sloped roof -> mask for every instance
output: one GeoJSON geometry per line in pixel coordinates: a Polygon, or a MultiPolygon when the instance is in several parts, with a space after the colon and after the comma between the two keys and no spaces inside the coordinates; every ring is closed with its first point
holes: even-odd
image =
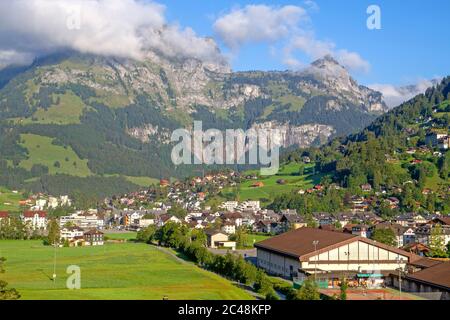
{"type": "Polygon", "coordinates": [[[377,242],[371,240],[363,237],[341,232],[330,231],[306,227],[291,231],[255,244],[255,248],[264,249],[306,261],[313,255],[322,253],[340,246],[357,241],[361,241],[407,257],[409,258],[409,262],[418,260],[420,257],[400,249],[377,242]],[[316,252],[313,242],[318,240],[316,252]]]}
{"type": "Polygon", "coordinates": [[[440,263],[413,274],[407,275],[406,278],[409,279],[429,284],[445,288],[445,289],[450,290],[450,262],[443,262],[445,263],[440,263]]]}

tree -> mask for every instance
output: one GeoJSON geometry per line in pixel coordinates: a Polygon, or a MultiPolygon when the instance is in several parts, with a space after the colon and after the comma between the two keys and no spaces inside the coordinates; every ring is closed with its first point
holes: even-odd
{"type": "Polygon", "coordinates": [[[431,257],[443,258],[447,257],[447,254],[445,245],[444,234],[442,228],[440,224],[436,224],[431,231],[430,240],[431,257]]]}
{"type": "Polygon", "coordinates": [[[348,284],[346,279],[344,279],[341,281],[340,288],[340,299],[343,300],[347,300],[347,294],[348,284]]]}
{"type": "Polygon", "coordinates": [[[140,230],[137,234],[136,240],[140,242],[151,243],[155,235],[156,231],[156,227],[154,226],[147,226],[149,227],[140,230]]]}
{"type": "Polygon", "coordinates": [[[303,176],[305,172],[305,167],[302,165],[301,164],[298,171],[298,175],[301,176],[303,176]]]}
{"type": "Polygon", "coordinates": [[[175,205],[174,205],[166,212],[170,215],[172,215],[180,219],[184,219],[186,217],[187,213],[186,209],[183,208],[177,204],[175,205]]]}
{"type": "Polygon", "coordinates": [[[50,245],[54,245],[59,244],[60,240],[60,230],[58,221],[56,219],[52,219],[48,224],[49,228],[48,235],[45,241],[45,244],[50,245]]]}
{"type": "Polygon", "coordinates": [[[271,288],[272,290],[272,285],[269,279],[265,273],[265,272],[259,269],[256,273],[256,277],[255,281],[254,286],[255,291],[261,294],[265,295],[270,292],[271,288]]]}
{"type": "Polygon", "coordinates": [[[297,299],[300,300],[320,300],[320,294],[318,290],[317,284],[313,278],[307,278],[303,283],[297,294],[297,299]]]}
{"type": "MultiPolygon", "coordinates": [[[[0,300],[16,300],[20,298],[21,296],[16,289],[10,288],[12,289],[7,289],[8,284],[6,281],[0,280],[0,300]]],[[[3,265],[6,260],[4,257],[0,257],[0,274],[4,273],[5,271],[3,265]]]]}
{"type": "Polygon", "coordinates": [[[374,240],[378,242],[392,246],[397,246],[396,236],[395,235],[394,231],[390,228],[378,228],[380,229],[375,229],[372,235],[372,240],[374,240]]]}

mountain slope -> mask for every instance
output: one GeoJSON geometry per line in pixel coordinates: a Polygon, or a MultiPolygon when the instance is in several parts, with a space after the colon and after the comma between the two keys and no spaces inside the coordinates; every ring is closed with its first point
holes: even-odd
{"type": "MultiPolygon", "coordinates": [[[[145,61],[133,61],[69,53],[44,58],[10,78],[0,90],[0,159],[4,184],[16,188],[24,186],[31,189],[57,191],[61,181],[61,173],[66,181],[71,179],[66,166],[61,166],[61,159],[56,159],[52,166],[35,155],[37,150],[46,146],[30,146],[22,142],[24,135],[33,135],[76,154],[80,162],[87,163],[88,170],[84,170],[91,179],[101,176],[105,179],[112,176],[127,183],[126,177],[170,177],[190,174],[194,168],[175,168],[170,161],[170,136],[172,131],[181,127],[191,128],[193,120],[203,120],[203,129],[214,128],[222,129],[233,128],[269,127],[282,129],[284,147],[295,145],[306,147],[326,142],[329,138],[354,132],[367,125],[386,109],[379,93],[357,84],[342,66],[329,56],[315,62],[308,68],[300,72],[246,72],[232,73],[226,65],[206,63],[191,59],[176,60],[150,52],[145,61]]],[[[81,176],[74,169],[71,174],[79,181],[81,176]]]]}

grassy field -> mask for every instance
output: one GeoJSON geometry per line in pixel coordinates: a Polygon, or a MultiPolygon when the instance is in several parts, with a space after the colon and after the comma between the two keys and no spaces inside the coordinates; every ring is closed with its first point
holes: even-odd
{"type": "Polygon", "coordinates": [[[87,165],[87,160],[81,160],[71,147],[64,148],[63,146],[53,145],[52,143],[54,139],[42,136],[30,134],[22,134],[21,136],[22,146],[28,150],[29,158],[20,162],[20,166],[28,170],[35,164],[39,164],[49,167],[49,174],[57,174],[57,173],[83,177],[91,175],[90,170],[87,165]],[[60,164],[59,169],[54,165],[57,160],[60,164]]]}
{"type": "Polygon", "coordinates": [[[112,240],[131,240],[136,239],[137,235],[137,232],[125,232],[121,233],[105,233],[105,236],[112,240]]]}
{"type": "Polygon", "coordinates": [[[234,299],[252,299],[250,295],[219,276],[201,269],[191,264],[181,262],[149,245],[132,243],[118,244],[110,244],[100,247],[57,248],[56,270],[57,278],[55,285],[52,280],[54,248],[44,247],[40,241],[0,241],[0,256],[7,257],[6,268],[6,273],[0,276],[13,287],[19,290],[23,299],[52,300],[104,300],[113,299],[128,300],[132,299],[143,300],[160,300],[167,295],[171,300],[188,299],[207,299],[211,300],[234,299]],[[74,264],[81,268],[81,290],[66,290],[66,283],[67,279],[66,268],[74,264]]]}
{"type": "Polygon", "coordinates": [[[271,236],[262,235],[248,234],[246,243],[247,242],[246,246],[249,247],[253,247],[254,244],[265,240],[271,238],[271,236]]]}
{"type": "Polygon", "coordinates": [[[60,102],[49,107],[48,110],[42,109],[37,110],[32,117],[33,118],[25,119],[23,123],[26,124],[30,123],[49,124],[67,125],[68,124],[76,124],[80,123],[80,116],[83,114],[84,110],[88,108],[78,96],[71,92],[66,92],[68,93],[53,96],[53,101],[57,101],[58,98],[60,102]],[[32,120],[34,117],[35,121],[32,120]]]}
{"type": "Polygon", "coordinates": [[[19,201],[24,199],[21,193],[14,193],[4,188],[0,187],[0,211],[9,211],[16,212],[20,211],[19,201]]]}
{"type": "MultiPolygon", "coordinates": [[[[294,163],[290,163],[281,168],[278,174],[274,176],[265,177],[261,177],[257,180],[252,180],[241,183],[239,191],[239,196],[241,201],[248,200],[261,200],[263,204],[269,204],[274,198],[274,197],[280,194],[295,191],[302,189],[308,189],[321,182],[323,175],[313,173],[314,164],[304,166],[305,170],[304,175],[300,176],[298,175],[300,164],[294,163]],[[265,185],[262,187],[252,187],[257,182],[261,182],[265,185]],[[286,184],[279,184],[278,180],[284,180],[286,184]]],[[[228,188],[221,193],[225,196],[229,193],[236,191],[236,189],[228,188]]],[[[248,171],[248,174],[257,172],[248,171]]]]}

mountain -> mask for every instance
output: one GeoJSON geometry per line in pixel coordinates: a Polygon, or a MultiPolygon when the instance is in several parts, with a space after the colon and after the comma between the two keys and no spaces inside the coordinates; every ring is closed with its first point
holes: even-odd
{"type": "Polygon", "coordinates": [[[330,176],[333,182],[342,187],[348,188],[354,195],[361,192],[360,186],[369,183],[375,191],[389,190],[402,190],[399,196],[404,208],[411,211],[416,211],[418,203],[424,206],[423,194],[433,194],[440,198],[434,202],[442,202],[442,206],[447,213],[450,208],[450,199],[449,195],[450,181],[450,152],[448,148],[450,133],[450,76],[424,92],[378,118],[366,128],[345,138],[335,139],[322,147],[296,151],[288,155],[286,159],[299,159],[306,154],[316,161],[317,171],[330,176]]]}
{"type": "Polygon", "coordinates": [[[329,56],[314,62],[310,67],[298,72],[232,72],[225,62],[208,63],[193,59],[175,59],[150,51],[144,61],[137,61],[79,54],[71,52],[46,57],[23,69],[14,69],[0,75],[3,80],[0,89],[0,166],[2,170],[2,184],[16,188],[20,187],[57,194],[85,190],[99,193],[92,186],[97,176],[114,188],[132,189],[137,183],[144,184],[150,183],[142,177],[158,178],[183,176],[192,173],[193,168],[173,167],[170,158],[170,136],[172,131],[181,127],[190,128],[194,120],[203,120],[203,129],[251,128],[268,127],[281,129],[284,147],[296,145],[304,147],[326,143],[330,138],[356,132],[387,110],[380,93],[357,84],[343,67],[329,56]]]}

